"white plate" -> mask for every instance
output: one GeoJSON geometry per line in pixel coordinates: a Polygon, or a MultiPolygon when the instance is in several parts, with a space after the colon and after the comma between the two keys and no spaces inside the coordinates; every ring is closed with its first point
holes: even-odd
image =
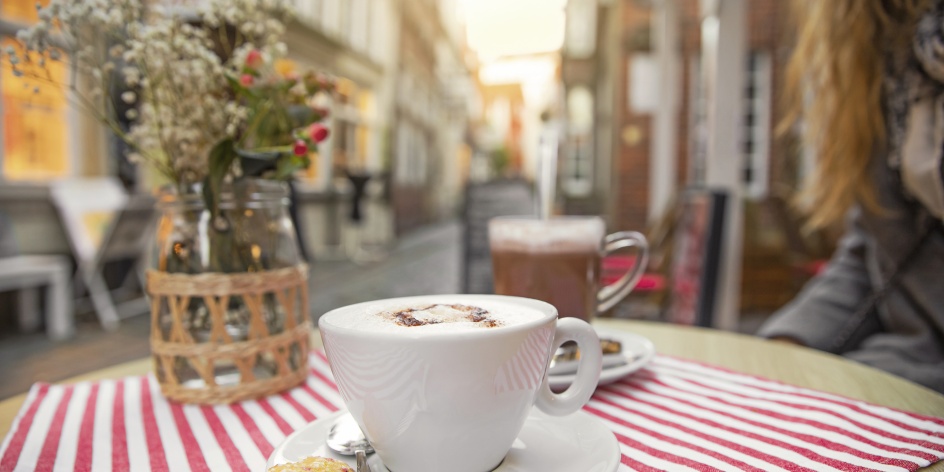
{"type": "MultiPolygon", "coordinates": [[[[552,417],[534,409],[505,459],[493,472],[615,472],[619,466],[621,455],[618,443],[614,435],[601,420],[583,411],[563,417],[552,417]]],[[[352,466],[356,465],[353,456],[341,456],[328,449],[324,443],[326,435],[336,418],[346,413],[345,409],[310,423],[296,431],[278,446],[269,457],[266,468],[284,463],[296,461],[311,455],[334,458],[345,462],[352,466]]],[[[386,472],[377,454],[372,454],[367,460],[372,472],[386,472]]]]}
{"type": "MultiPolygon", "coordinates": [[[[650,362],[655,354],[655,347],[648,339],[642,336],[625,332],[595,327],[599,337],[617,340],[622,344],[622,353],[625,358],[625,362],[618,365],[603,368],[598,385],[605,385],[621,379],[640,369],[650,362]]],[[[575,374],[567,375],[548,375],[548,381],[552,389],[557,390],[567,388],[574,380],[575,374]]]]}

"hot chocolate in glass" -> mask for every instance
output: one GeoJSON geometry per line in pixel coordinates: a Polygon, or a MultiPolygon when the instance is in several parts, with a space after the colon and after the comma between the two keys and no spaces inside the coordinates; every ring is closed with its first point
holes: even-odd
{"type": "Polygon", "coordinates": [[[598,313],[606,311],[626,296],[638,282],[647,261],[647,245],[644,236],[635,232],[623,232],[606,235],[602,218],[590,216],[557,217],[546,220],[524,217],[498,217],[489,222],[489,236],[493,268],[495,294],[533,298],[550,303],[557,308],[561,317],[574,317],[589,321],[598,313]],[[601,261],[603,256],[615,250],[634,246],[638,251],[634,266],[615,284],[601,288],[601,261]]]}

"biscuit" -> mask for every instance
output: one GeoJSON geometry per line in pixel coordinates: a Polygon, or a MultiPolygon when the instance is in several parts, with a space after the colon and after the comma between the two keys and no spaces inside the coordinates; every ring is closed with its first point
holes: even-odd
{"type": "Polygon", "coordinates": [[[334,459],[321,457],[308,457],[299,461],[270,467],[267,472],[355,472],[354,468],[340,461],[334,459]]]}

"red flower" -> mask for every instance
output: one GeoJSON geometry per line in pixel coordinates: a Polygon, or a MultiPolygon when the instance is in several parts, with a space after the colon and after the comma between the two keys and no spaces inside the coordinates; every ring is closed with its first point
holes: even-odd
{"type": "Polygon", "coordinates": [[[244,74],[240,76],[239,81],[241,85],[245,87],[249,87],[253,85],[254,81],[254,77],[252,75],[248,74],[244,74]]]}
{"type": "Polygon", "coordinates": [[[246,66],[252,69],[256,69],[262,65],[263,58],[261,52],[256,49],[252,49],[247,55],[245,63],[246,66]]]}
{"type": "Polygon", "coordinates": [[[293,151],[294,155],[298,156],[302,156],[308,153],[308,148],[306,144],[303,140],[297,140],[294,145],[293,151]]]}
{"type": "Polygon", "coordinates": [[[314,123],[310,125],[308,130],[309,136],[312,141],[316,143],[322,142],[327,138],[329,134],[329,130],[323,125],[319,123],[314,123]]]}

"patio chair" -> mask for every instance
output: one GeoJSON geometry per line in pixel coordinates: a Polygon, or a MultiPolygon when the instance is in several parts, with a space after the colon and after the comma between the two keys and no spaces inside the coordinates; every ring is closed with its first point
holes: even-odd
{"type": "Polygon", "coordinates": [[[121,318],[143,313],[147,310],[143,295],[116,307],[114,297],[122,291],[127,292],[129,283],[134,279],[143,287],[141,262],[152,236],[155,214],[153,197],[143,194],[127,195],[114,178],[63,181],[53,186],[51,193],[55,205],[63,222],[76,262],[75,284],[79,294],[88,296],[102,326],[107,330],[117,329],[121,318]],[[107,264],[118,261],[130,261],[130,267],[115,291],[111,289],[105,279],[105,268],[107,264]]]}
{"type": "Polygon", "coordinates": [[[74,334],[75,327],[70,282],[71,265],[68,257],[52,255],[20,255],[12,230],[12,223],[7,216],[0,214],[0,291],[17,291],[17,316],[19,328],[23,331],[34,331],[41,326],[41,318],[39,312],[40,291],[45,288],[45,323],[47,335],[54,340],[66,339],[74,334]]]}

